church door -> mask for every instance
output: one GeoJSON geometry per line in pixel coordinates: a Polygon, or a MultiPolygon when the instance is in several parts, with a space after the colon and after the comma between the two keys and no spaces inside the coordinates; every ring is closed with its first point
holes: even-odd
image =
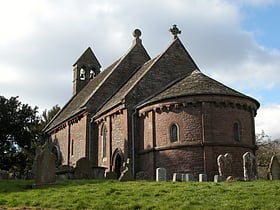
{"type": "Polygon", "coordinates": [[[120,155],[121,154],[117,154],[115,158],[114,165],[114,171],[117,175],[117,178],[119,178],[121,174],[122,160],[122,159],[120,155]]]}

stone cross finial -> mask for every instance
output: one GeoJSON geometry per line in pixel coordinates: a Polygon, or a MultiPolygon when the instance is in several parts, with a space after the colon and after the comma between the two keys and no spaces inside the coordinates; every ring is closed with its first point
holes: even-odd
{"type": "Polygon", "coordinates": [[[141,44],[141,38],[140,40],[141,32],[139,29],[135,29],[133,32],[133,36],[135,37],[135,41],[134,39],[133,43],[139,43],[140,42],[141,44]]]}
{"type": "Polygon", "coordinates": [[[174,24],[172,28],[169,29],[169,30],[173,35],[175,40],[178,36],[178,34],[181,34],[181,31],[178,29],[176,24],[174,24]]]}

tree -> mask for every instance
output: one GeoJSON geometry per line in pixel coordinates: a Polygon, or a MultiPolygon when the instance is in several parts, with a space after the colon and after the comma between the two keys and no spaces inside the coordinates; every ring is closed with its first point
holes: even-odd
{"type": "Polygon", "coordinates": [[[50,110],[45,109],[42,114],[40,122],[40,130],[43,130],[44,128],[52,119],[60,110],[61,108],[60,109],[59,105],[57,105],[53,106],[50,110]]]}
{"type": "Polygon", "coordinates": [[[31,168],[32,163],[35,149],[36,141],[39,141],[40,137],[40,133],[38,129],[39,122],[39,118],[37,114],[38,107],[33,108],[26,104],[22,104],[18,99],[18,97],[11,97],[9,100],[2,96],[0,96],[0,169],[7,170],[14,172],[18,172],[20,174],[24,174],[27,170],[31,168]]]}
{"type": "Polygon", "coordinates": [[[269,166],[271,159],[272,156],[275,155],[279,158],[280,150],[280,141],[279,139],[271,140],[270,136],[264,133],[266,132],[262,131],[262,133],[258,134],[256,134],[256,143],[257,141],[258,151],[257,149],[256,154],[258,169],[259,177],[262,178],[266,179],[267,177],[267,170],[269,166]]]}

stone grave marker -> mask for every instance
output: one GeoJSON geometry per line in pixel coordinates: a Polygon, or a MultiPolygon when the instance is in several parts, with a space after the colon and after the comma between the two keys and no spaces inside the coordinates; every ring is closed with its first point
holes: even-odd
{"type": "Polygon", "coordinates": [[[232,175],[232,157],[230,153],[226,153],[225,155],[219,155],[217,159],[218,168],[219,174],[219,176],[223,177],[225,179],[227,177],[232,175]]]}
{"type": "Polygon", "coordinates": [[[111,171],[107,172],[105,172],[105,178],[108,179],[117,179],[117,174],[115,172],[111,171]]]}
{"type": "Polygon", "coordinates": [[[199,174],[199,182],[206,182],[207,180],[207,174],[199,174]]]}
{"type": "Polygon", "coordinates": [[[182,173],[173,173],[173,182],[180,181],[181,183],[182,179],[182,173]]]}
{"type": "Polygon", "coordinates": [[[125,163],[124,161],[123,167],[124,169],[121,174],[119,178],[119,181],[133,181],[134,179],[133,174],[132,176],[131,167],[130,161],[129,157],[125,163]]]}
{"type": "Polygon", "coordinates": [[[220,182],[224,180],[222,176],[218,175],[214,175],[214,181],[215,183],[220,182]]]}
{"type": "Polygon", "coordinates": [[[274,156],[276,155],[272,156],[269,166],[268,171],[269,179],[272,180],[280,180],[280,165],[278,160],[276,156],[274,156]]]}
{"type": "Polygon", "coordinates": [[[86,157],[82,157],[84,158],[80,158],[76,163],[76,166],[74,172],[74,177],[77,179],[92,179],[93,177],[93,171],[92,164],[86,157]]]}
{"type": "Polygon", "coordinates": [[[187,182],[194,181],[194,178],[193,174],[189,173],[185,174],[185,181],[187,182]]]}
{"type": "Polygon", "coordinates": [[[35,184],[32,186],[37,187],[42,186],[54,183],[56,179],[55,168],[55,164],[56,158],[54,154],[50,151],[48,146],[49,145],[45,144],[42,149],[35,150],[39,153],[37,154],[36,155],[36,169],[35,184]]]}
{"type": "Polygon", "coordinates": [[[244,176],[244,180],[247,181],[256,180],[257,176],[256,169],[256,159],[254,155],[250,152],[245,152],[243,156],[243,164],[244,176]]]}
{"type": "Polygon", "coordinates": [[[157,168],[156,171],[156,181],[166,181],[166,169],[164,168],[157,168]]]}

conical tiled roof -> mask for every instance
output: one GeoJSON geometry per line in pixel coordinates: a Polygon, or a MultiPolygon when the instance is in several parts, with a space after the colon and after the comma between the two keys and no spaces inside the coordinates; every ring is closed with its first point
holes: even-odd
{"type": "Polygon", "coordinates": [[[233,96],[238,97],[247,98],[256,102],[257,106],[260,104],[255,100],[233,89],[228,87],[217,81],[207,76],[197,69],[190,74],[172,83],[164,89],[145,102],[145,105],[151,104],[156,102],[161,101],[166,99],[175,98],[186,96],[209,95],[214,95],[233,96]]]}

